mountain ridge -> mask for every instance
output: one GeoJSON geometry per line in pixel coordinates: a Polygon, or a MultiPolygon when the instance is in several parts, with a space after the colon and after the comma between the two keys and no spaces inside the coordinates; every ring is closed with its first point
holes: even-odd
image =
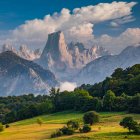
{"type": "Polygon", "coordinates": [[[110,76],[113,71],[117,68],[122,68],[124,69],[131,66],[135,64],[139,64],[140,62],[140,45],[136,47],[134,46],[130,46],[126,48],[118,55],[109,55],[101,57],[93,61],[92,61],[85,66],[80,72],[77,77],[76,82],[80,81],[80,84],[84,84],[82,83],[89,84],[93,84],[99,82],[103,80],[107,77],[110,76]]]}
{"type": "Polygon", "coordinates": [[[48,92],[49,88],[53,86],[56,86],[57,82],[54,75],[48,70],[43,69],[42,67],[37,64],[34,63],[34,62],[26,60],[20,57],[14,53],[10,51],[7,51],[0,54],[0,80],[2,84],[0,86],[0,91],[1,95],[17,95],[25,93],[43,93],[48,92]]]}

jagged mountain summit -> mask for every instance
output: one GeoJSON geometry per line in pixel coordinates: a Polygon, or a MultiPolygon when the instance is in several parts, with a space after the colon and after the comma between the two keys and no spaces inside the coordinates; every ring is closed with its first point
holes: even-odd
{"type": "Polygon", "coordinates": [[[94,47],[89,48],[85,48],[85,47],[82,43],[76,42],[78,43],[70,42],[72,43],[68,44],[68,49],[72,57],[73,67],[79,69],[80,69],[93,60],[94,60],[102,56],[109,55],[110,53],[102,47],[101,47],[97,45],[92,46],[94,47]]]}
{"type": "Polygon", "coordinates": [[[41,64],[45,67],[50,68],[54,70],[55,68],[56,72],[58,70],[62,71],[60,70],[66,69],[67,66],[71,66],[72,64],[72,57],[68,51],[68,49],[64,38],[64,34],[63,33],[59,31],[60,32],[56,32],[48,35],[48,40],[41,56],[40,59],[41,64]]]}
{"type": "Polygon", "coordinates": [[[59,31],[48,35],[48,39],[46,45],[40,58],[37,62],[39,64],[45,68],[47,68],[53,71],[59,79],[64,80],[68,80],[70,76],[72,78],[76,73],[88,63],[97,58],[109,54],[109,52],[104,49],[103,48],[96,45],[90,48],[86,48],[82,43],[74,43],[72,42],[68,44],[66,44],[65,39],[63,32],[59,31]]]}
{"type": "Polygon", "coordinates": [[[41,50],[39,49],[35,49],[34,51],[29,49],[26,45],[22,45],[18,48],[20,49],[16,49],[12,46],[8,44],[4,44],[2,47],[2,49],[0,51],[1,53],[7,51],[11,51],[18,55],[19,56],[25,59],[33,61],[31,60],[34,60],[40,58],[41,54],[41,50]]]}
{"type": "Polygon", "coordinates": [[[20,57],[11,51],[6,51],[0,54],[0,96],[15,95],[25,94],[30,93],[37,93],[35,94],[43,93],[47,93],[50,88],[57,85],[57,82],[54,75],[48,70],[43,69],[42,67],[38,65],[31,61],[26,60],[20,57]]]}
{"type": "Polygon", "coordinates": [[[126,48],[118,55],[109,55],[101,57],[91,62],[84,67],[78,75],[75,80],[78,84],[93,84],[102,81],[107,77],[111,75],[116,68],[122,68],[124,69],[128,67],[132,66],[136,64],[140,64],[140,45],[136,45],[138,46],[130,46],[126,48]]]}

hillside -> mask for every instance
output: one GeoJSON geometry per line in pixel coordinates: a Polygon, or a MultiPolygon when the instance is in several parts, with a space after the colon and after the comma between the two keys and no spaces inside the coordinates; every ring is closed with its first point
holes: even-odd
{"type": "Polygon", "coordinates": [[[57,82],[54,75],[51,71],[43,69],[42,67],[31,61],[26,60],[20,57],[11,51],[7,51],[0,54],[0,96],[17,95],[31,93],[46,93],[49,89],[51,87],[56,85],[57,83],[57,82]]]}
{"type": "Polygon", "coordinates": [[[79,84],[94,84],[102,81],[107,77],[111,76],[115,69],[120,68],[125,69],[132,66],[136,64],[140,64],[140,45],[136,45],[138,46],[130,46],[124,49],[120,54],[116,55],[109,55],[98,58],[96,60],[92,61],[85,66],[79,73],[75,79],[79,84]]]}
{"type": "Polygon", "coordinates": [[[105,94],[107,90],[111,90],[116,93],[117,96],[119,96],[123,93],[126,93],[124,94],[132,96],[138,93],[140,93],[140,64],[137,64],[133,66],[125,69],[119,68],[118,68],[112,73],[110,77],[106,77],[106,79],[101,82],[97,83],[93,85],[86,84],[88,85],[83,84],[80,88],[80,89],[84,89],[88,91],[92,96],[103,97],[105,94]]]}
{"type": "MultiPolygon", "coordinates": [[[[72,111],[67,111],[65,112],[61,112],[53,114],[36,117],[34,118],[21,121],[10,124],[10,127],[6,129],[2,132],[0,134],[0,140],[16,140],[14,139],[20,140],[18,139],[25,140],[45,140],[50,139],[50,134],[60,127],[64,126],[64,123],[71,119],[72,120],[82,120],[83,113],[80,113],[72,111]],[[43,122],[42,126],[39,126],[36,122],[37,118],[42,118],[43,122]]],[[[82,140],[89,139],[112,140],[112,139],[119,140],[123,140],[125,136],[129,139],[134,140],[139,140],[140,136],[138,135],[128,135],[127,130],[119,126],[118,124],[123,117],[130,116],[134,117],[134,119],[140,122],[140,115],[132,114],[126,114],[125,112],[119,113],[121,112],[108,113],[102,112],[104,113],[100,113],[101,119],[99,124],[92,126],[92,130],[90,133],[84,134],[76,133],[75,135],[69,136],[65,136],[57,138],[55,139],[63,140],[61,139],[74,140],[82,140]],[[100,126],[100,131],[99,129],[100,126]]]]}

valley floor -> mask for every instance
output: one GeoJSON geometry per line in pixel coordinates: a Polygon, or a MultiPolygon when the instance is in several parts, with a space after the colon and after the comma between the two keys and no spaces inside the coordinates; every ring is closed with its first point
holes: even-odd
{"type": "MultiPolygon", "coordinates": [[[[50,139],[50,137],[51,133],[65,125],[65,123],[69,120],[77,120],[81,121],[82,119],[83,114],[78,112],[66,111],[67,112],[54,113],[56,114],[49,115],[39,116],[40,119],[41,117],[43,121],[43,125],[39,126],[36,121],[38,117],[17,122],[12,124],[10,124],[10,127],[5,129],[4,131],[0,133],[0,140],[46,140],[50,139]]],[[[140,122],[140,114],[129,114],[122,112],[115,112],[113,113],[104,112],[100,113],[100,117],[101,115],[100,123],[92,127],[92,132],[84,134],[79,133],[77,132],[76,134],[69,136],[65,136],[54,139],[61,140],[65,139],[70,140],[119,140],[124,140],[122,139],[129,140],[140,140],[140,135],[127,134],[128,131],[119,126],[119,123],[122,118],[127,116],[131,116],[136,120],[140,122]]]]}

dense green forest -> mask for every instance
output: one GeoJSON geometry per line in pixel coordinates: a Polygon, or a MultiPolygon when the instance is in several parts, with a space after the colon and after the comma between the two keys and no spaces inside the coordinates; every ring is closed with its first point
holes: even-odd
{"type": "Polygon", "coordinates": [[[33,117],[39,115],[67,110],[75,110],[84,112],[92,110],[98,111],[126,111],[134,113],[140,113],[140,63],[124,70],[120,68],[116,69],[112,75],[101,82],[93,85],[83,85],[77,88],[72,92],[65,91],[60,93],[59,89],[52,88],[50,91],[50,95],[39,95],[35,96],[32,94],[17,96],[0,97],[0,122],[3,122],[4,124],[33,117]]]}

